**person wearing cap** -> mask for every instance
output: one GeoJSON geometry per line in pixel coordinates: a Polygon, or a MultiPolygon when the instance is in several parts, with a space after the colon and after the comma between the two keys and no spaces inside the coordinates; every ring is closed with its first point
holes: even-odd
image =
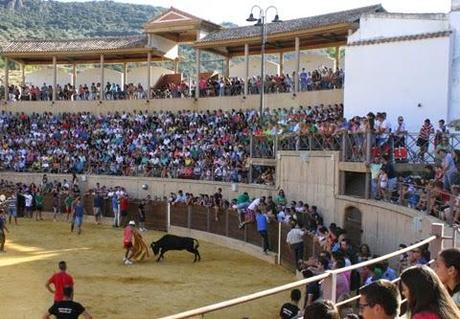
{"type": "Polygon", "coordinates": [[[124,256],[123,260],[124,264],[128,265],[132,264],[131,257],[132,259],[133,253],[133,236],[135,224],[135,220],[131,220],[125,228],[124,230],[123,241],[123,245],[126,250],[125,256],[124,256]]]}

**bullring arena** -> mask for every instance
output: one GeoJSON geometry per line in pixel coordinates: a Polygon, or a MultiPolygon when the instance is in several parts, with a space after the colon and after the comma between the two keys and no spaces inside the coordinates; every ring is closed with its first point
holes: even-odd
{"type": "MultiPolygon", "coordinates": [[[[96,225],[88,221],[84,226],[82,235],[70,234],[70,225],[63,221],[55,223],[48,219],[40,222],[21,220],[19,227],[10,226],[11,234],[7,242],[7,255],[2,257],[0,262],[2,287],[0,311],[3,318],[37,318],[41,316],[52,301],[52,295],[43,287],[53,272],[57,270],[57,263],[63,259],[69,264],[69,271],[75,278],[77,292],[75,298],[85,305],[94,318],[154,318],[164,316],[272,287],[292,281],[292,273],[284,269],[232,249],[226,248],[204,241],[199,241],[203,261],[193,264],[193,255],[186,252],[169,252],[163,261],[157,264],[152,257],[129,268],[122,264],[122,231],[112,229],[111,225],[96,225]]],[[[214,318],[228,318],[243,317],[253,312],[254,307],[258,307],[258,317],[268,317],[279,310],[278,306],[287,296],[279,296],[265,299],[252,305],[244,305],[231,310],[215,313],[214,318]]],[[[143,235],[148,243],[161,237],[161,232],[149,231],[143,235]]]]}
{"type": "MultiPolygon", "coordinates": [[[[323,319],[325,307],[338,318],[376,319],[371,311],[382,309],[370,301],[369,287],[381,286],[393,292],[394,318],[413,318],[418,290],[407,278],[411,272],[432,276],[430,280],[418,279],[424,291],[435,291],[449,315],[460,318],[460,244],[460,1],[452,0],[449,13],[393,13],[377,5],[281,21],[277,12],[272,23],[260,15],[257,25],[227,28],[172,7],[145,21],[138,35],[82,39],[0,40],[0,54],[6,66],[0,89],[0,318],[50,318],[72,312],[81,318],[242,318],[323,319]],[[190,44],[196,59],[190,60],[179,54],[179,45],[190,44]],[[167,254],[157,263],[156,248],[167,254]],[[202,259],[194,262],[196,248],[202,259]]],[[[256,22],[256,9],[266,14],[263,8],[253,7],[248,22],[256,22]]]]}

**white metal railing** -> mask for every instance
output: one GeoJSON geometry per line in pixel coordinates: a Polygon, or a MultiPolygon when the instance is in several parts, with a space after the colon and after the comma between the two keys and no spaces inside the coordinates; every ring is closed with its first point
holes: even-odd
{"type": "MultiPolygon", "coordinates": [[[[454,229],[454,235],[450,237],[444,236],[444,224],[432,223],[432,236],[431,236],[406,248],[393,252],[377,258],[339,269],[327,271],[324,273],[316,276],[262,291],[229,300],[206,306],[169,316],[163,317],[160,319],[182,319],[200,316],[204,318],[205,314],[249,302],[279,293],[314,282],[322,280],[323,294],[323,298],[336,301],[336,279],[338,274],[354,270],[380,262],[387,260],[427,244],[430,244],[430,250],[433,256],[437,256],[443,248],[443,241],[448,240],[453,240],[458,229],[454,229]]],[[[353,297],[336,304],[338,306],[342,306],[358,299],[359,295],[353,297]]],[[[396,282],[400,279],[393,280],[396,282]]]]}

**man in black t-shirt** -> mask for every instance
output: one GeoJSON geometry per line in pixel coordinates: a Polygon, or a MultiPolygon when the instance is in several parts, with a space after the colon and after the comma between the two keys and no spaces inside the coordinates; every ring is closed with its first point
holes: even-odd
{"type": "Polygon", "coordinates": [[[49,309],[46,314],[43,315],[42,319],[50,319],[52,314],[58,319],[78,319],[80,315],[87,319],[91,319],[93,318],[85,309],[80,303],[73,301],[73,287],[65,287],[63,290],[64,298],[62,301],[56,302],[49,309]]]}
{"type": "Polygon", "coordinates": [[[280,318],[283,319],[290,319],[294,318],[298,315],[300,308],[299,310],[298,304],[301,298],[301,293],[299,289],[295,289],[291,291],[291,303],[286,303],[282,305],[280,312],[280,318]]]}

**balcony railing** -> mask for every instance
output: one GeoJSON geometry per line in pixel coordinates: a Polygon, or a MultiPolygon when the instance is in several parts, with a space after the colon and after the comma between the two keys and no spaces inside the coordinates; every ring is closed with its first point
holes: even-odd
{"type": "Polygon", "coordinates": [[[460,133],[453,133],[442,135],[447,139],[447,143],[442,144],[434,134],[430,136],[427,144],[423,145],[419,142],[418,133],[409,133],[397,135],[389,134],[383,136],[371,133],[372,132],[362,133],[339,132],[339,133],[330,135],[320,134],[285,134],[265,136],[252,136],[252,150],[251,157],[256,158],[274,158],[276,150],[287,151],[340,151],[342,161],[349,162],[372,162],[374,158],[378,158],[384,155],[388,155],[391,161],[397,163],[422,164],[431,164],[442,161],[437,155],[436,151],[441,148],[452,150],[460,147],[460,133]]]}

